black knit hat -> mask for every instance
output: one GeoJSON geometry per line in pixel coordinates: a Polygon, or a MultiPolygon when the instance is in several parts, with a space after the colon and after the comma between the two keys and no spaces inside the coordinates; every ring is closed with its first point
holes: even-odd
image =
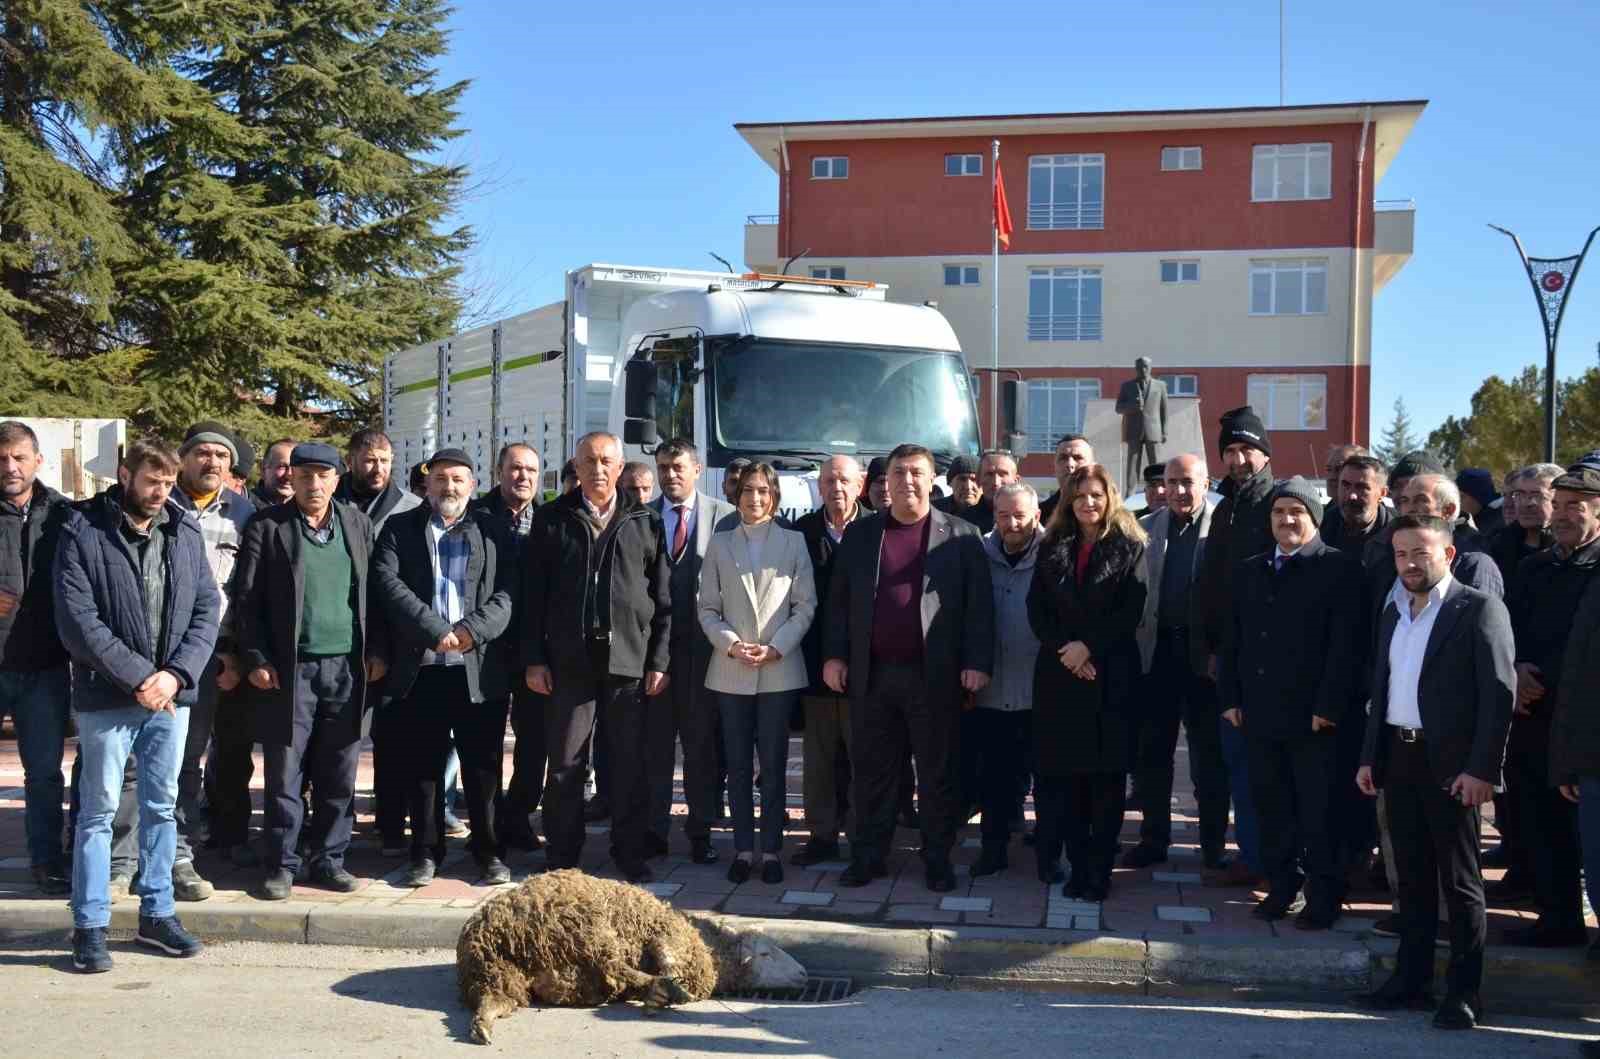
{"type": "Polygon", "coordinates": [[[254,448],[248,440],[240,435],[235,435],[236,451],[236,459],[232,468],[234,475],[242,480],[248,478],[255,463],[256,456],[254,448]]]}
{"type": "Polygon", "coordinates": [[[1142,477],[1144,482],[1157,482],[1164,481],[1166,465],[1158,463],[1149,465],[1144,468],[1142,477]]]}
{"type": "Polygon", "coordinates": [[[946,471],[946,479],[951,482],[957,477],[963,475],[971,475],[976,476],[979,472],[979,466],[976,460],[968,456],[956,456],[950,463],[946,471]]]}
{"type": "Polygon", "coordinates": [[[1270,458],[1271,454],[1271,444],[1263,422],[1250,404],[1224,412],[1220,419],[1219,452],[1224,451],[1232,444],[1243,443],[1257,449],[1270,458]]]}
{"type": "Polygon", "coordinates": [[[889,463],[888,458],[880,456],[872,459],[869,463],[866,477],[868,484],[879,478],[886,477],[889,463]]]}
{"type": "Polygon", "coordinates": [[[1442,461],[1435,455],[1424,450],[1416,450],[1400,456],[1389,473],[1389,483],[1424,475],[1445,475],[1446,471],[1442,461]]]}
{"type": "Polygon", "coordinates": [[[230,467],[239,465],[241,461],[238,443],[232,431],[222,423],[214,421],[204,421],[194,424],[189,428],[179,449],[179,455],[183,456],[198,445],[208,443],[220,445],[228,449],[231,456],[230,467]]]}
{"type": "Polygon", "coordinates": [[[1314,525],[1321,527],[1324,510],[1323,504],[1313,484],[1302,476],[1297,475],[1288,479],[1278,482],[1271,493],[1271,500],[1274,505],[1279,499],[1292,499],[1298,501],[1304,505],[1314,525]]]}

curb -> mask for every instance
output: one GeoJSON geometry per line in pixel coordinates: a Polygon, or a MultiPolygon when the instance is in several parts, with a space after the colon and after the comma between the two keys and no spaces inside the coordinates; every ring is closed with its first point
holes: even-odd
{"type": "MultiPolygon", "coordinates": [[[[1391,939],[1359,940],[1336,935],[1255,940],[1166,941],[1031,928],[979,927],[897,927],[824,921],[717,916],[731,926],[761,931],[801,962],[814,977],[848,977],[859,983],[911,987],[1119,992],[1162,997],[1301,998],[1327,1003],[1380,982],[1393,970],[1397,942],[1391,939]]],[[[245,900],[183,905],[184,925],[208,940],[315,944],[404,949],[454,948],[461,928],[474,910],[466,907],[353,907],[306,901],[266,903],[245,900]]],[[[1578,949],[1556,951],[1491,947],[1486,954],[1486,993],[1496,1011],[1600,1017],[1600,970],[1578,949]]],[[[0,940],[63,943],[73,924],[67,905],[33,899],[0,899],[0,940]]],[[[113,908],[112,929],[129,932],[137,926],[137,906],[121,903],[113,908]]],[[[1443,983],[1448,955],[1440,952],[1435,981],[1443,983]]]]}

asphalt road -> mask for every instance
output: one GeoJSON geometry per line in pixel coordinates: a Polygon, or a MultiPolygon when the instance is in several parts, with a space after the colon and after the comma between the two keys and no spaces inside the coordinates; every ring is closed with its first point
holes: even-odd
{"type": "Polygon", "coordinates": [[[1314,1053],[1320,1059],[1450,1055],[1451,1059],[1574,1056],[1579,1038],[1600,1035],[1600,1022],[1504,1017],[1470,1034],[1444,1034],[1431,1029],[1425,1016],[1374,1017],[1342,1007],[1160,1000],[1121,995],[871,989],[832,1005],[796,1005],[713,1000],[652,1018],[625,1004],[594,1010],[528,1009],[500,1021],[490,1048],[466,1043],[467,1018],[455,995],[453,953],[240,943],[214,946],[196,960],[180,961],[113,944],[116,969],[98,977],[74,974],[64,949],[21,945],[0,948],[0,1015],[9,1054],[46,1057],[222,1057],[335,1056],[344,1059],[483,1054],[552,1055],[567,1059],[606,1056],[864,1056],[873,1059],[1063,1054],[1170,1059],[1179,1056],[1267,1059],[1314,1053]]]}

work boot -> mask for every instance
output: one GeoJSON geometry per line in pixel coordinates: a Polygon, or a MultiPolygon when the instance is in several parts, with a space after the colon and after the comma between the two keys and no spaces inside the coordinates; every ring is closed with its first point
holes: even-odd
{"type": "Polygon", "coordinates": [[[172,882],[174,897],[176,901],[193,902],[204,901],[214,894],[214,886],[198,874],[190,860],[174,863],[172,871],[172,882]]]}

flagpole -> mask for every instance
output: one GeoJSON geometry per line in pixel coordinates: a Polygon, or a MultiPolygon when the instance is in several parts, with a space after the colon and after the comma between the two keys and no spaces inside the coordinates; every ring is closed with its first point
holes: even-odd
{"type": "MultiPolygon", "coordinates": [[[[992,249],[991,289],[992,313],[992,369],[990,382],[991,394],[991,431],[993,439],[993,447],[1001,447],[998,415],[1000,382],[999,365],[999,289],[1000,285],[999,260],[998,219],[991,207],[992,249]]],[[[992,142],[992,170],[994,182],[998,185],[1000,175],[998,167],[1000,141],[995,138],[992,142]]],[[[996,197],[991,194],[991,205],[996,197]]]]}

